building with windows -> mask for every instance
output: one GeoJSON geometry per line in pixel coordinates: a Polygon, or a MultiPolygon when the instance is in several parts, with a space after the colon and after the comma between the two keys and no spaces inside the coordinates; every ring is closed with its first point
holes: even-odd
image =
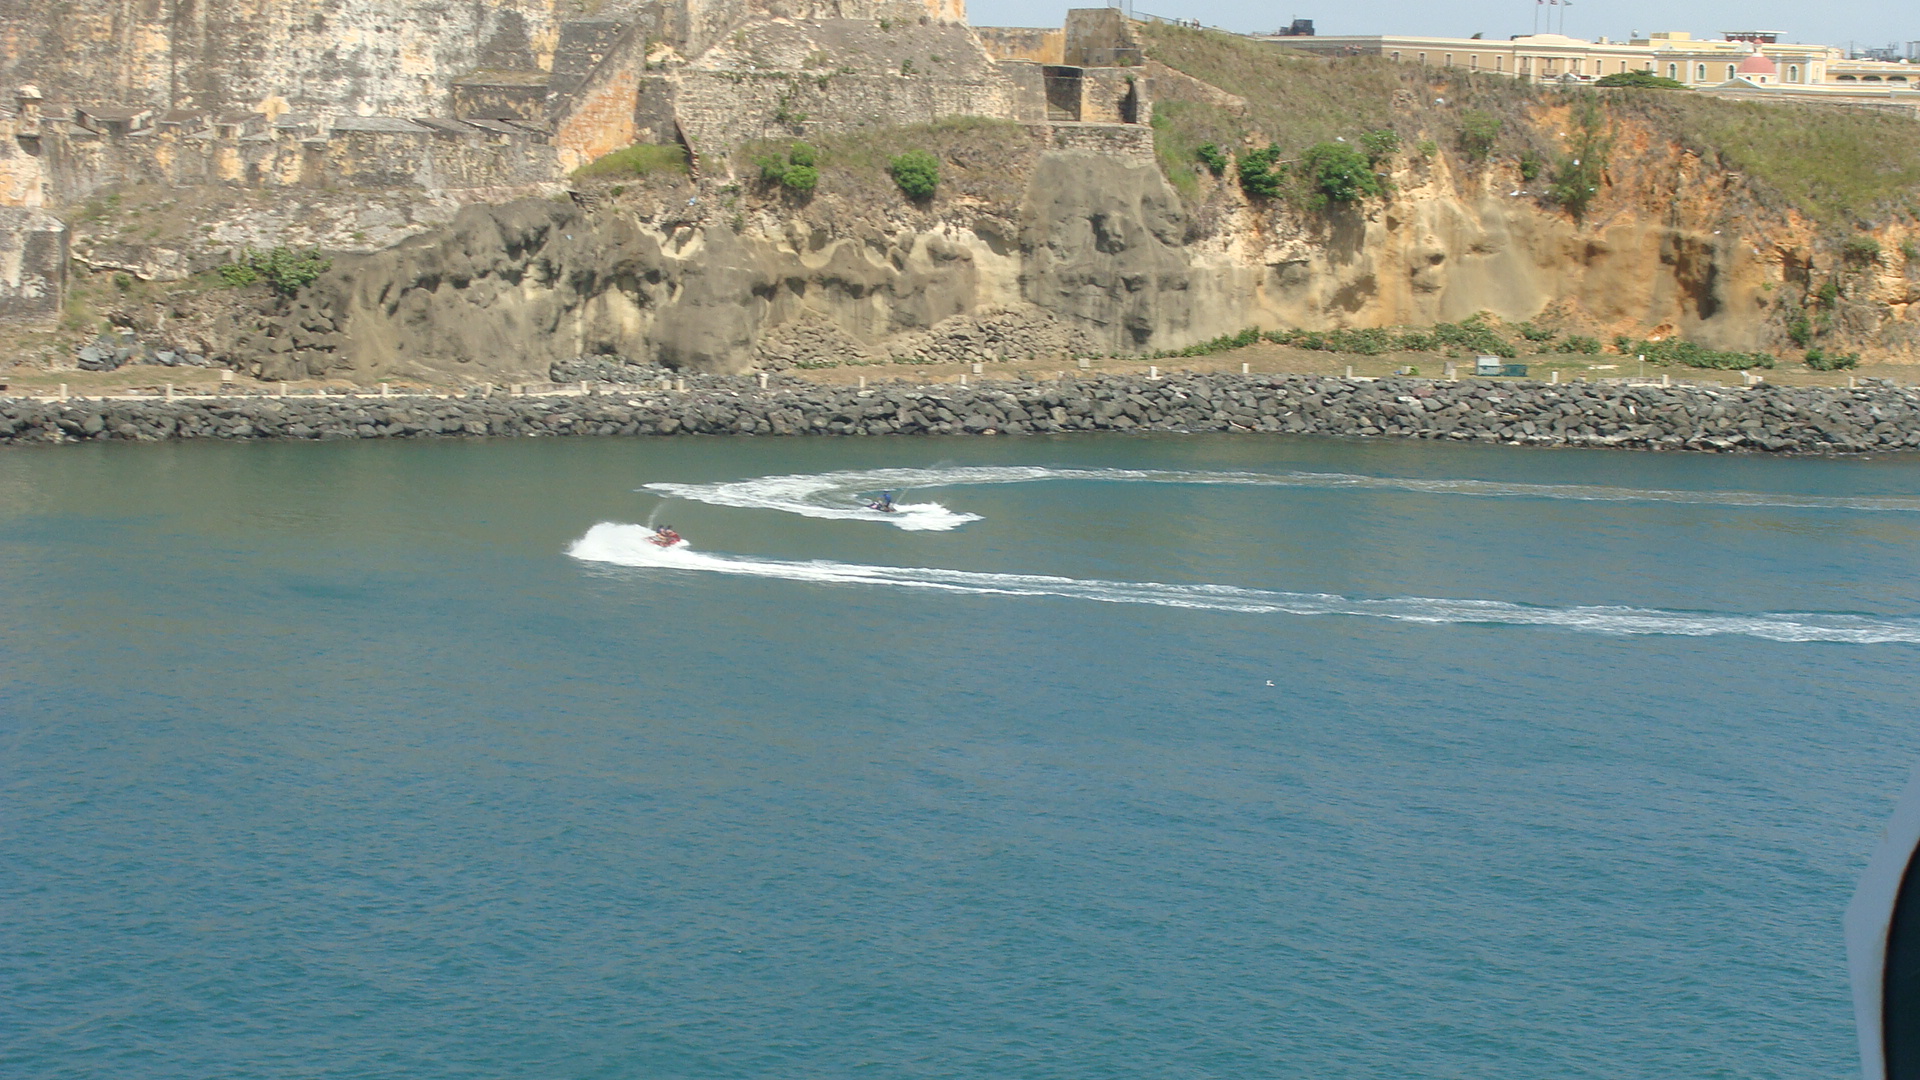
{"type": "Polygon", "coordinates": [[[1603,37],[1594,42],[1556,34],[1523,35],[1504,40],[1382,35],[1346,35],[1307,37],[1262,36],[1286,47],[1331,56],[1382,55],[1398,61],[1507,74],[1543,82],[1585,82],[1624,71],[1643,71],[1671,78],[1693,88],[1714,88],[1743,78],[1752,85],[1785,89],[1837,87],[1847,90],[1909,91],[1920,85],[1920,66],[1900,62],[1846,58],[1843,50],[1830,46],[1780,42],[1774,31],[1728,31],[1721,40],[1695,39],[1687,32],[1667,31],[1616,42],[1603,37]]]}

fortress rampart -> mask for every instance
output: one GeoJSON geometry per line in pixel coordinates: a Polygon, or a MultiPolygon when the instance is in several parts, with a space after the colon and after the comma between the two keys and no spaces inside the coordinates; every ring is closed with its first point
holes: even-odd
{"type": "MultiPolygon", "coordinates": [[[[1057,128],[1050,144],[1150,162],[1151,85],[1120,65],[1130,63],[1124,20],[1108,9],[1073,12],[1063,31],[989,33],[992,48],[967,24],[962,0],[611,0],[588,13],[547,0],[462,5],[446,0],[262,0],[254,5],[215,0],[165,10],[81,0],[70,8],[15,6],[0,23],[0,204],[66,215],[106,190],[128,186],[316,191],[418,190],[452,205],[557,192],[572,169],[636,142],[681,143],[702,175],[730,179],[730,148],[751,140],[929,123],[950,116],[977,116],[1057,128]],[[1005,43],[1025,34],[1042,44],[1019,50],[1005,43]]],[[[30,288],[0,275],[0,320],[57,311],[61,276],[41,274],[30,288]]],[[[0,250],[54,250],[15,229],[0,250]]]]}

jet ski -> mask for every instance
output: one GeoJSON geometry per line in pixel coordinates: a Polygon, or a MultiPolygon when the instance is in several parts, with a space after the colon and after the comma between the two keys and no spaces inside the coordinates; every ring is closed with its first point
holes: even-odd
{"type": "Polygon", "coordinates": [[[882,492],[874,501],[867,504],[867,509],[885,513],[898,513],[898,508],[893,499],[891,492],[882,492]]]}
{"type": "Polygon", "coordinates": [[[682,537],[669,526],[661,526],[647,539],[650,543],[662,548],[670,548],[685,543],[682,537]]]}

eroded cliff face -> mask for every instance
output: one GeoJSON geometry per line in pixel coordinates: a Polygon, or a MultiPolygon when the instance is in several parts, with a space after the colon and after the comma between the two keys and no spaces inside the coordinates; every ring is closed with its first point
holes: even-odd
{"type": "Polygon", "coordinates": [[[539,380],[553,362],[602,352],[710,372],[800,363],[1155,353],[1252,326],[1357,327],[1454,321],[1484,310],[1509,321],[1547,317],[1571,332],[1685,337],[1714,347],[1757,350],[1784,346],[1784,308],[1802,303],[1817,278],[1847,281],[1834,325],[1881,355],[1911,356],[1912,277],[1888,266],[1849,267],[1816,254],[1811,225],[1756,213],[1734,179],[1675,149],[1638,155],[1616,172],[1583,221],[1548,206],[1506,169],[1455,172],[1444,156],[1411,157],[1396,174],[1391,198],[1311,216],[1251,204],[1225,184],[1184,202],[1155,169],[1086,153],[1038,152],[1026,163],[1022,205],[877,215],[823,201],[804,208],[767,203],[737,217],[530,202],[465,209],[451,225],[381,253],[345,259],[288,307],[233,341],[233,355],[267,378],[539,380]]]}

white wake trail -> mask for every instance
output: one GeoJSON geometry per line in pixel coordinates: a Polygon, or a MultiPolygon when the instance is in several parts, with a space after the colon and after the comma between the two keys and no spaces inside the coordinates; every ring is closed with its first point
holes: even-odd
{"type": "Polygon", "coordinates": [[[945,531],[980,519],[979,515],[953,511],[938,502],[902,503],[900,514],[884,514],[864,509],[858,497],[872,491],[1070,481],[1402,491],[1425,494],[1627,503],[1656,503],[1780,509],[1831,509],[1872,512],[1920,513],[1920,498],[1900,496],[1823,496],[1731,491],[1691,491],[1591,485],[1550,485],[1468,479],[1388,477],[1298,471],[1272,474],[1254,472],[1099,469],[1059,469],[1031,466],[985,466],[917,469],[900,468],[771,476],[711,484],[650,483],[643,490],[715,505],[786,512],[816,518],[881,521],[903,529],[945,531]]]}
{"type": "Polygon", "coordinates": [[[832,585],[885,586],[968,594],[1059,598],[1255,614],[1340,615],[1440,624],[1467,623],[1553,627],[1610,634],[1699,636],[1736,635],[1783,642],[1894,643],[1920,644],[1920,621],[1819,613],[1712,614],[1612,606],[1542,607],[1497,601],[1410,597],[1372,599],[1255,589],[1213,584],[1166,584],[839,563],[825,560],[792,561],[709,554],[686,547],[662,549],[649,542],[649,530],[633,524],[604,523],[593,526],[567,553],[583,561],[638,568],[705,572],[832,585]]]}

